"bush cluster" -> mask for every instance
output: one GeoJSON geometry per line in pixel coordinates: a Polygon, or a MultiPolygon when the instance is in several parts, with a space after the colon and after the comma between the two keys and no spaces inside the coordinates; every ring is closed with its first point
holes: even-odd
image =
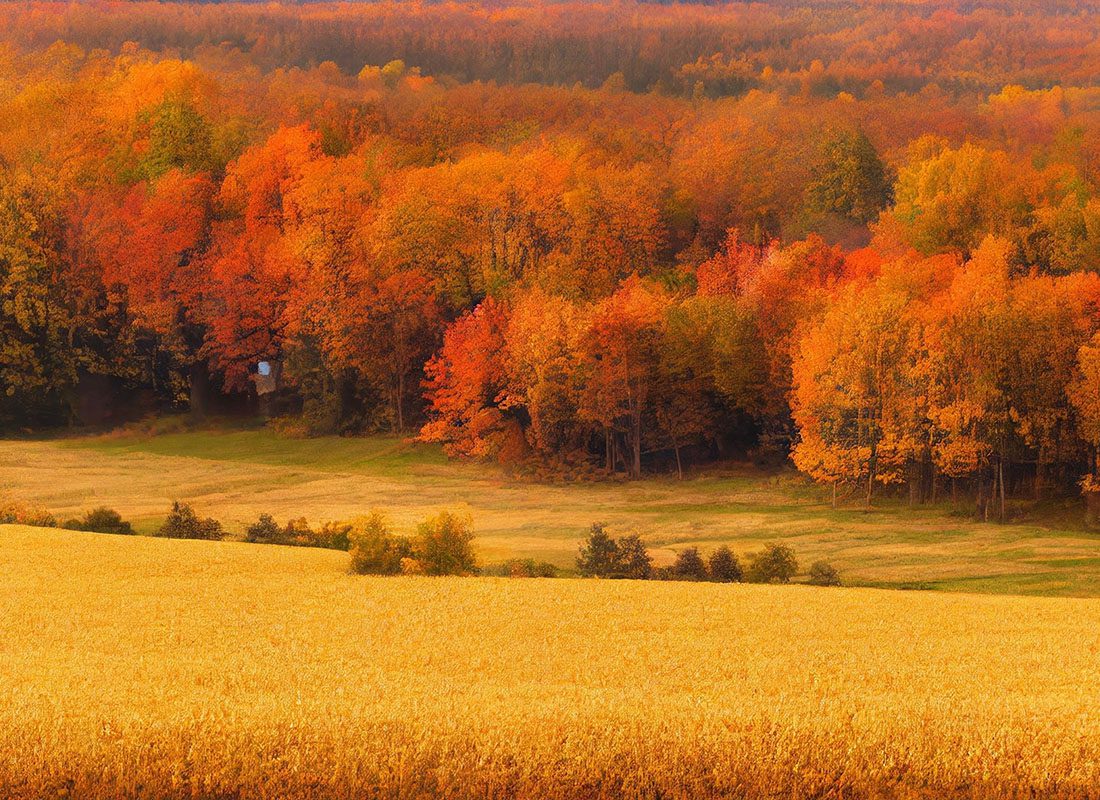
{"type": "Polygon", "coordinates": [[[284,525],[280,526],[271,515],[264,513],[258,520],[246,529],[245,541],[251,543],[274,544],[294,546],[316,547],[347,551],[350,547],[349,535],[352,527],[349,523],[328,522],[315,529],[308,524],[305,518],[291,519],[284,525]]]}
{"type": "MultiPolygon", "coordinates": [[[[531,559],[511,559],[481,571],[472,548],[473,535],[470,518],[444,511],[418,524],[414,537],[395,535],[385,515],[377,511],[348,522],[325,523],[315,530],[304,518],[292,519],[282,525],[266,512],[245,530],[245,542],[314,547],[350,551],[353,574],[392,575],[486,575],[527,578],[560,576],[560,570],[552,564],[531,559]]],[[[789,584],[800,569],[793,550],[782,544],[767,544],[761,551],[748,555],[745,568],[728,546],[719,546],[706,559],[696,546],[679,551],[673,565],[655,568],[645,544],[636,533],[614,539],[604,523],[593,523],[577,554],[576,565],[581,576],[617,579],[771,583],[789,584]]],[[[223,540],[227,534],[216,519],[199,517],[189,504],[174,502],[168,517],[154,535],[180,539],[223,540]]],[[[67,529],[127,535],[135,534],[132,525],[113,509],[101,506],[63,524],[67,529]]],[[[0,523],[56,527],[58,522],[44,509],[21,502],[0,501],[0,523]]],[[[807,583],[818,586],[841,586],[839,572],[826,561],[816,561],[810,566],[807,583]]]]}
{"type": "Polygon", "coordinates": [[[73,530],[124,535],[133,535],[135,532],[130,522],[124,520],[118,512],[107,507],[100,507],[87,512],[82,518],[72,519],[65,522],[62,527],[73,530]]]}
{"type": "MultiPolygon", "coordinates": [[[[648,552],[638,536],[634,535],[617,540],[610,536],[604,523],[595,523],[591,528],[580,549],[577,559],[577,570],[586,577],[622,578],[717,582],[790,583],[798,572],[798,562],[791,548],[778,544],[767,544],[762,551],[748,555],[747,567],[743,568],[739,558],[726,546],[717,547],[706,560],[696,546],[679,551],[673,565],[654,568],[648,552]]],[[[841,582],[838,571],[825,561],[817,561],[810,568],[808,583],[821,586],[839,586],[841,582]]]]}
{"type": "Polygon", "coordinates": [[[420,523],[413,539],[394,534],[386,517],[381,512],[375,511],[369,515],[352,523],[348,534],[351,545],[351,568],[354,573],[379,575],[418,574],[437,576],[450,575],[466,576],[480,574],[472,546],[473,535],[470,518],[445,511],[420,523]]]}
{"type": "Polygon", "coordinates": [[[559,576],[559,569],[553,564],[532,559],[517,559],[508,560],[499,564],[494,565],[483,570],[483,574],[499,577],[520,578],[553,578],[559,576]]]}
{"type": "Polygon", "coordinates": [[[208,540],[222,540],[225,536],[225,532],[220,522],[211,518],[199,518],[191,506],[177,501],[173,503],[172,509],[164,523],[158,530],[156,535],[164,538],[208,540]]]}
{"type": "Polygon", "coordinates": [[[649,579],[653,573],[652,559],[638,535],[630,535],[617,540],[611,537],[603,523],[596,523],[591,526],[588,537],[582,545],[576,559],[577,568],[582,576],[618,579],[649,579]]]}
{"type": "Polygon", "coordinates": [[[57,523],[55,518],[44,508],[16,500],[0,500],[0,524],[15,524],[40,527],[56,527],[57,523]]]}

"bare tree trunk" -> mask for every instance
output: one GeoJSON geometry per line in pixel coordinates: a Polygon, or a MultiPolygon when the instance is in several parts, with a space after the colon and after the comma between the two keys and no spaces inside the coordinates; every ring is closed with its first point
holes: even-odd
{"type": "Polygon", "coordinates": [[[866,491],[866,505],[869,509],[872,505],[873,487],[876,474],[877,460],[877,443],[872,444],[870,456],[868,464],[868,475],[866,491]]]}
{"type": "Polygon", "coordinates": [[[403,373],[399,372],[398,377],[396,391],[395,404],[397,428],[397,432],[400,434],[404,432],[403,401],[404,395],[404,386],[405,378],[403,373]]]}
{"type": "Polygon", "coordinates": [[[631,473],[633,478],[640,478],[641,474],[641,414],[639,410],[633,415],[632,426],[632,464],[631,473]]]}
{"type": "Polygon", "coordinates": [[[1000,517],[999,521],[1003,524],[1006,520],[1006,495],[1004,477],[1003,457],[998,461],[998,466],[1000,493],[1000,517]]]}
{"type": "Polygon", "coordinates": [[[196,360],[191,365],[189,369],[189,406],[191,414],[198,419],[204,418],[207,411],[207,400],[209,385],[209,376],[206,361],[196,360]]]}

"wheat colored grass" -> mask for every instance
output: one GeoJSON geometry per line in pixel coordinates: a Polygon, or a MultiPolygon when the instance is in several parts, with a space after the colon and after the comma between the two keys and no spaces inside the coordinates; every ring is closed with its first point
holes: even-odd
{"type": "Polygon", "coordinates": [[[1095,797],[1100,784],[1100,601],[895,593],[887,591],[563,580],[363,578],[346,574],[346,554],[256,545],[161,540],[0,526],[0,798],[288,798],[861,797],[1095,797]]]}

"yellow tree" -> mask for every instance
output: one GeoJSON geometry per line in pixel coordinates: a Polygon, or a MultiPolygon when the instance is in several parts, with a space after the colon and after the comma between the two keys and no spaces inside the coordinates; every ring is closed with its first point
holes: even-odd
{"type": "Polygon", "coordinates": [[[528,444],[544,457],[565,454],[580,447],[582,428],[577,417],[579,398],[579,347],[584,328],[583,311],[567,299],[551,295],[537,288],[515,296],[505,336],[505,359],[508,384],[500,399],[502,409],[523,408],[529,419],[526,434],[528,444]]]}
{"type": "Polygon", "coordinates": [[[1081,486],[1088,505],[1088,517],[1090,524],[1095,524],[1100,515],[1100,334],[1095,334],[1090,340],[1079,348],[1077,359],[1077,372],[1068,389],[1068,394],[1076,417],[1078,432],[1091,449],[1089,471],[1082,479],[1081,486]]]}
{"type": "Polygon", "coordinates": [[[905,468],[921,449],[920,418],[914,412],[918,388],[914,372],[916,323],[906,294],[880,282],[864,286],[851,285],[840,291],[819,320],[806,328],[796,347],[793,365],[792,412],[799,436],[791,457],[801,470],[822,483],[862,483],[867,504],[871,503],[875,485],[902,482],[905,468]]]}

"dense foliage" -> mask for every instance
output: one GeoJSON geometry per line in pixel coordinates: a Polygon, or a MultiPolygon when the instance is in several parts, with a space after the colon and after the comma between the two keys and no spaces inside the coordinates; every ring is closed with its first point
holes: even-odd
{"type": "Polygon", "coordinates": [[[1007,498],[1082,485],[1093,493],[1100,435],[1100,124],[1097,9],[1076,3],[846,3],[806,0],[729,6],[599,4],[128,5],[11,4],[0,17],[0,425],[10,429],[111,422],[159,410],[262,410],[299,432],[416,431],[456,455],[497,459],[542,473],[639,475],[732,455],[787,456],[814,479],[871,498],[877,486],[906,484],[913,500],[970,491],[984,516],[1007,516],[1007,498]]]}

